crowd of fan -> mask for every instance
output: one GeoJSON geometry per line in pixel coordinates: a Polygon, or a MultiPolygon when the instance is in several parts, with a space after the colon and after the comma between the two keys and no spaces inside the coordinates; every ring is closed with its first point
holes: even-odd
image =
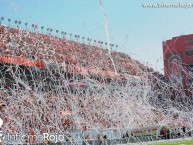
{"type": "MultiPolygon", "coordinates": [[[[148,109],[146,105],[141,106],[135,98],[134,96],[129,99],[123,97],[120,91],[122,88],[118,87],[119,90],[113,90],[111,86],[106,85],[106,88],[102,88],[102,86],[99,86],[93,90],[87,90],[83,92],[84,89],[71,92],[70,87],[65,87],[65,90],[61,90],[59,88],[52,90],[46,92],[40,91],[26,87],[21,87],[17,85],[16,87],[10,86],[0,91],[0,95],[5,105],[4,111],[2,111],[0,117],[4,119],[3,131],[9,133],[36,134],[41,134],[46,132],[50,133],[61,133],[72,132],[79,129],[85,131],[93,126],[97,126],[97,128],[113,128],[111,127],[119,128],[119,126],[127,126],[128,122],[127,116],[123,115],[118,118],[116,117],[123,113],[133,116],[136,120],[131,125],[138,126],[152,124],[156,124],[160,117],[156,116],[152,117],[150,121],[148,116],[154,112],[148,109]],[[139,108],[143,107],[143,113],[139,108]]],[[[134,92],[130,92],[132,96],[134,92]]],[[[38,85],[37,88],[41,88],[38,85]]]]}
{"type": "Polygon", "coordinates": [[[1,112],[1,118],[3,118],[4,124],[2,128],[4,132],[8,133],[17,134],[17,133],[30,135],[47,133],[51,134],[56,132],[61,134],[77,130],[77,127],[82,130],[85,131],[94,124],[100,127],[107,127],[113,124],[117,124],[121,122],[113,121],[108,119],[111,117],[106,116],[102,113],[101,113],[100,109],[105,108],[110,108],[110,104],[107,104],[107,100],[97,98],[90,96],[87,94],[72,94],[66,90],[61,94],[57,94],[51,91],[44,94],[37,94],[32,90],[24,90],[20,88],[12,90],[11,95],[8,93],[8,89],[2,90],[0,92],[1,100],[3,100],[5,107],[1,112]],[[75,120],[74,115],[80,116],[78,120],[75,120]],[[93,102],[94,100],[95,104],[89,104],[89,102],[93,102]],[[95,111],[90,111],[95,108],[95,111]],[[105,101],[106,103],[102,102],[105,101]]]}
{"type": "MultiPolygon", "coordinates": [[[[82,93],[80,90],[76,92],[70,92],[68,88],[61,89],[56,85],[57,90],[55,89],[45,92],[26,87],[20,87],[18,83],[22,84],[18,77],[15,81],[17,82],[17,88],[12,89],[12,87],[0,91],[1,100],[3,100],[5,107],[1,113],[1,117],[4,121],[3,131],[10,133],[35,134],[40,134],[44,132],[55,133],[62,133],[76,130],[79,126],[83,130],[85,130],[92,126],[96,126],[99,128],[109,128],[121,126],[126,126],[128,123],[128,115],[133,116],[133,120],[132,124],[135,126],[140,126],[150,124],[155,124],[162,120],[165,114],[161,111],[157,111],[159,115],[156,114],[146,100],[139,102],[138,98],[142,97],[145,89],[147,90],[147,84],[143,89],[143,83],[145,82],[151,85],[155,82],[148,82],[149,80],[140,83],[136,82],[136,83],[131,82],[127,83],[125,88],[117,87],[113,91],[113,85],[105,88],[102,90],[96,88],[102,86],[102,84],[93,87],[92,91],[82,93]],[[11,95],[6,91],[11,90],[11,95]],[[150,120],[149,115],[152,115],[150,120]]],[[[68,40],[64,38],[59,38],[45,34],[41,34],[9,27],[0,26],[0,54],[7,56],[17,56],[37,60],[42,60],[46,63],[64,63],[68,67],[82,68],[78,72],[84,73],[88,72],[102,76],[114,77],[114,67],[109,56],[107,49],[102,49],[97,47],[68,40]]],[[[112,51],[111,54],[115,64],[118,73],[121,74],[126,72],[128,74],[135,75],[140,72],[139,70],[144,70],[144,66],[138,62],[133,60],[125,54],[112,51]]],[[[41,88],[41,80],[36,82],[37,88],[41,88]]],[[[55,82],[61,82],[58,78],[55,82]]],[[[53,75],[50,79],[54,79],[53,75]]],[[[148,79],[145,76],[144,79],[148,79]]],[[[72,69],[67,70],[71,71],[72,69]]]]}
{"type": "MultiPolygon", "coordinates": [[[[35,33],[27,30],[20,30],[22,29],[0,26],[0,53],[3,55],[19,56],[21,57],[33,59],[47,61],[45,62],[50,63],[56,62],[61,63],[65,61],[67,65],[70,64],[70,66],[77,69],[77,71],[84,73],[90,72],[91,73],[98,74],[102,76],[107,76],[111,77],[115,76],[115,72],[113,64],[109,56],[107,49],[103,49],[98,47],[67,40],[64,38],[60,38],[46,34],[35,33]]],[[[114,61],[118,74],[127,73],[133,75],[137,74],[137,70],[136,66],[144,69],[144,66],[138,62],[133,60],[126,54],[118,52],[111,51],[111,55],[114,61]]]]}
{"type": "Polygon", "coordinates": [[[9,94],[5,91],[0,91],[1,101],[2,99],[6,107],[3,109],[1,109],[1,118],[3,118],[4,123],[2,128],[5,133],[18,134],[31,135],[47,133],[62,133],[60,134],[70,131],[74,130],[73,129],[76,125],[73,120],[72,115],[72,111],[68,97],[71,97],[67,95],[66,96],[61,98],[52,92],[48,92],[47,94],[41,94],[45,96],[37,96],[32,92],[27,91],[27,93],[26,94],[24,90],[17,89],[19,90],[14,90],[12,95],[9,94]],[[28,94],[31,93],[31,95],[28,94]],[[15,92],[16,94],[13,93],[15,92]]]}
{"type": "Polygon", "coordinates": [[[140,111],[140,108],[137,103],[133,100],[128,100],[121,97],[121,95],[116,97],[111,97],[117,93],[110,90],[108,94],[106,91],[95,89],[92,93],[88,91],[84,93],[80,91],[76,92],[71,92],[67,89],[60,92],[60,90],[56,93],[51,90],[47,92],[38,92],[25,88],[16,88],[11,91],[11,96],[8,91],[13,88],[8,88],[0,91],[1,100],[3,100],[5,107],[1,113],[0,117],[4,119],[3,131],[9,133],[19,133],[32,135],[45,133],[47,132],[51,134],[56,132],[61,134],[74,131],[81,127],[81,130],[84,131],[95,126],[98,128],[107,128],[123,126],[127,126],[129,120],[125,116],[117,118],[117,116],[124,112],[124,113],[128,114],[133,113],[135,120],[132,124],[138,126],[147,124],[156,124],[159,119],[164,119],[157,116],[149,118],[150,114],[155,113],[143,107],[144,111],[140,111]],[[106,95],[112,94],[112,96],[108,97],[101,96],[101,93],[107,93],[106,95]],[[123,107],[127,104],[130,109],[123,107]],[[76,121],[76,116],[78,118],[76,121]]]}

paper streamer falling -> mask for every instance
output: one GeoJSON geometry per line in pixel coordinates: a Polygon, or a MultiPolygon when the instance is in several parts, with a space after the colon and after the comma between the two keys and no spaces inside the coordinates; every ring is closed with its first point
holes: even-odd
{"type": "Polygon", "coordinates": [[[107,43],[107,47],[109,54],[109,56],[113,65],[115,72],[116,76],[117,74],[117,72],[115,64],[111,55],[110,40],[108,28],[108,17],[105,11],[102,3],[101,0],[99,0],[100,7],[102,12],[103,12],[104,16],[105,28],[106,37],[107,43]]]}

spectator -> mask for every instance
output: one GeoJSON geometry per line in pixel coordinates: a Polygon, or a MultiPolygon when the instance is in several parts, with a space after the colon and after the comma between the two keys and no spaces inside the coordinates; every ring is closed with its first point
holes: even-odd
{"type": "Polygon", "coordinates": [[[181,135],[181,129],[179,128],[178,127],[177,132],[178,137],[182,136],[181,135]]]}
{"type": "Polygon", "coordinates": [[[176,139],[178,135],[178,131],[175,127],[174,131],[174,135],[176,139]]]}
{"type": "Polygon", "coordinates": [[[105,135],[104,134],[103,139],[107,140],[107,135],[105,135]]]}
{"type": "Polygon", "coordinates": [[[171,130],[167,129],[167,139],[170,139],[170,131],[171,130]]]}
{"type": "Polygon", "coordinates": [[[85,137],[85,144],[88,145],[86,144],[91,145],[93,144],[92,140],[93,141],[91,137],[88,135],[85,137]]]}
{"type": "Polygon", "coordinates": [[[186,132],[186,127],[184,125],[182,128],[183,133],[185,134],[186,132]]]}
{"type": "Polygon", "coordinates": [[[103,138],[100,134],[99,136],[98,134],[97,139],[99,141],[99,145],[102,145],[103,143],[103,138]]]}
{"type": "Polygon", "coordinates": [[[174,128],[172,128],[171,131],[171,138],[174,138],[174,128]]]}

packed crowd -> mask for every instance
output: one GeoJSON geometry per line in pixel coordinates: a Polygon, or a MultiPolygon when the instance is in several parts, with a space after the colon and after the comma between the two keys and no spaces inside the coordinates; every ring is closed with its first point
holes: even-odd
{"type": "MultiPolygon", "coordinates": [[[[125,54],[112,51],[109,57],[108,51],[97,47],[66,40],[65,38],[59,38],[51,36],[13,28],[2,26],[0,28],[0,54],[8,56],[17,56],[37,60],[43,60],[46,65],[55,64],[57,68],[52,68],[53,72],[47,67],[44,68],[44,74],[39,73],[43,70],[34,67],[26,71],[19,71],[19,66],[14,66],[6,64],[1,64],[1,75],[0,82],[1,86],[0,95],[0,99],[4,102],[5,106],[0,114],[4,121],[2,129],[4,132],[11,133],[34,134],[42,134],[43,132],[54,133],[63,133],[77,131],[83,132],[91,128],[99,131],[108,128],[116,128],[120,129],[130,127],[140,127],[155,124],[164,124],[169,125],[174,124],[177,126],[188,125],[191,127],[192,122],[191,117],[192,114],[191,109],[177,101],[175,102],[171,100],[171,90],[172,84],[167,84],[158,78],[159,74],[152,73],[151,69],[147,68],[138,62],[133,60],[125,54]],[[130,74],[125,76],[124,82],[119,83],[113,79],[108,82],[106,77],[113,77],[115,72],[110,57],[113,58],[117,71],[119,75],[130,74]],[[83,88],[77,88],[68,84],[69,80],[78,81],[84,80],[88,82],[88,86],[83,88]],[[101,82],[88,75],[88,72],[95,75],[104,76],[101,82]],[[7,79],[11,76],[11,83],[7,86],[7,79]],[[74,77],[79,73],[83,75],[78,78],[74,77]],[[49,85],[48,89],[44,91],[45,85],[49,85]],[[59,68],[60,68],[68,71],[62,72],[59,68]],[[63,77],[65,73],[69,77],[63,77]],[[72,74],[70,79],[68,74],[72,74]],[[74,70],[78,68],[83,70],[74,70]]],[[[181,88],[173,89],[177,98],[184,97],[179,93],[181,88]]],[[[188,99],[185,104],[191,103],[188,99]]]]}
{"type": "MultiPolygon", "coordinates": [[[[38,60],[42,60],[46,63],[51,63],[56,62],[61,63],[65,62],[69,67],[69,71],[73,71],[84,74],[88,74],[88,72],[94,74],[111,77],[115,76],[115,72],[113,64],[109,56],[107,49],[103,49],[98,47],[85,44],[81,44],[77,42],[72,41],[68,41],[68,40],[64,38],[60,38],[46,34],[35,33],[27,30],[23,30],[15,28],[0,26],[0,51],[1,55],[18,56],[26,58],[38,60]]],[[[118,74],[123,74],[125,73],[133,75],[137,73],[135,65],[136,66],[144,69],[144,66],[138,62],[133,60],[126,54],[118,52],[112,51],[110,56],[112,57],[117,70],[118,74]]]]}
{"type": "MultiPolygon", "coordinates": [[[[80,89],[74,88],[60,84],[56,88],[49,91],[41,91],[41,80],[39,80],[37,86],[32,89],[26,81],[21,88],[18,84],[14,89],[12,85],[0,91],[1,100],[3,100],[5,107],[0,117],[4,119],[4,124],[2,128],[4,132],[11,133],[34,134],[41,134],[46,132],[50,133],[63,133],[80,131],[83,132],[93,128],[97,130],[102,130],[108,128],[121,128],[129,126],[134,127],[140,127],[152,124],[166,123],[171,124],[170,120],[173,120],[172,116],[165,114],[162,110],[163,108],[157,109],[150,104],[146,96],[144,96],[144,89],[148,89],[141,84],[133,84],[132,89],[124,86],[111,84],[99,85],[101,84],[90,84],[89,88],[80,89]],[[60,88],[61,85],[65,88],[60,88]]],[[[188,116],[180,116],[176,121],[176,125],[185,125],[184,119],[188,119],[188,116]]],[[[22,84],[21,80],[16,80],[21,84],[22,84]]]]}

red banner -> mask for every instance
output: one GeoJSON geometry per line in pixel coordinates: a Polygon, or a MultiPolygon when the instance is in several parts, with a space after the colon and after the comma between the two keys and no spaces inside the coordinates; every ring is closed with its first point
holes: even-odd
{"type": "Polygon", "coordinates": [[[44,67],[44,62],[40,60],[34,60],[26,58],[24,58],[16,56],[6,56],[0,55],[0,62],[11,64],[16,64],[26,66],[32,66],[40,68],[44,68],[45,66],[44,67]]]}

